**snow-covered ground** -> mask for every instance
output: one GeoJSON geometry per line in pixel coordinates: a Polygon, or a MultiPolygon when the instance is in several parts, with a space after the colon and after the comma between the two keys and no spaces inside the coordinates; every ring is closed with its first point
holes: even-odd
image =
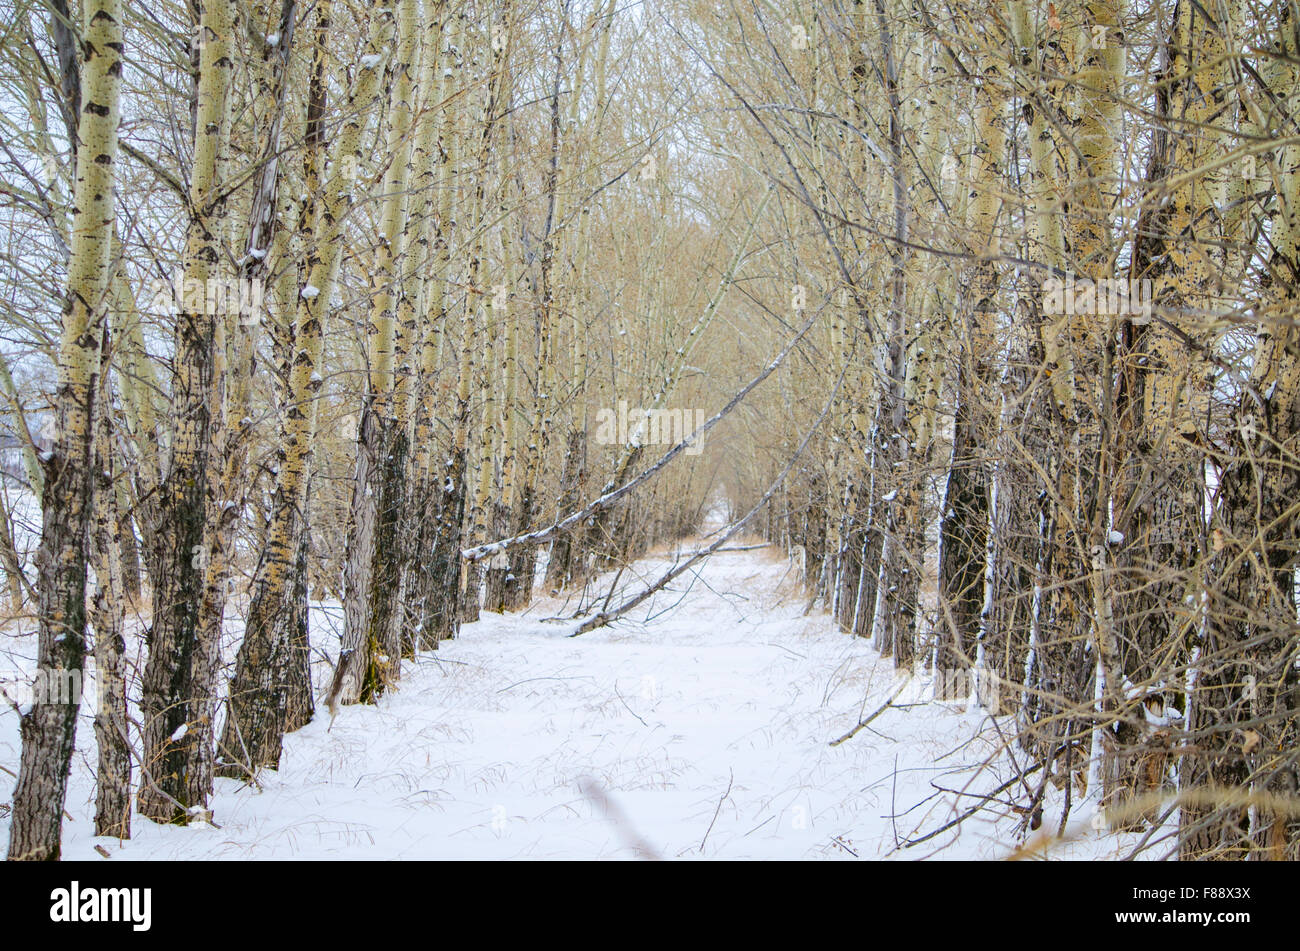
{"type": "MultiPolygon", "coordinates": [[[[1020,817],[997,802],[956,829],[909,848],[906,841],[935,830],[1015,775],[997,727],[976,705],[935,702],[923,677],[908,682],[891,707],[843,744],[828,745],[886,702],[905,680],[863,641],[843,636],[820,612],[807,615],[791,562],[770,548],[718,553],[616,625],[572,639],[574,604],[544,599],[520,616],[487,614],[439,650],[405,665],[400,686],[374,707],[344,707],[331,727],[328,711],[286,741],[281,770],[263,775],[258,788],[218,779],[213,826],[159,827],[137,817],[131,842],[92,837],[94,739],[87,711],[80,725],[65,822],[65,857],[95,859],[97,843],[119,859],[402,858],[579,858],[656,856],[666,858],[1002,858],[1016,850],[1020,817]]],[[[1071,841],[1046,851],[1047,858],[1121,856],[1137,839],[1094,834],[1084,810],[1070,820],[1071,841]]],[[[640,561],[618,583],[629,594],[670,566],[673,551],[640,561]]],[[[19,744],[16,715],[0,712],[0,767],[17,771],[19,744]]],[[[316,605],[312,624],[317,645],[336,652],[337,605],[316,605]]],[[[7,810],[0,809],[0,842],[7,841],[7,810]]],[[[1043,830],[1056,825],[1051,797],[1043,830]]],[[[602,601],[608,577],[592,585],[602,601]]],[[[13,780],[3,775],[3,804],[13,780]]]]}

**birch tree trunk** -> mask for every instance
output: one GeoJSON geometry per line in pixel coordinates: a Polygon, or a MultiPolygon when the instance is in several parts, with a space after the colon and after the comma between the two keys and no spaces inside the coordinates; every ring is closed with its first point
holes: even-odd
{"type": "MultiPolygon", "coordinates": [[[[470,388],[473,371],[474,322],[467,295],[464,314],[457,339],[457,378],[452,405],[451,440],[444,460],[425,467],[429,483],[436,486],[436,492],[426,498],[436,501],[436,510],[424,523],[435,526],[433,536],[422,544],[421,550],[429,552],[427,568],[422,571],[418,598],[422,613],[419,634],[422,644],[433,649],[440,640],[455,636],[460,624],[461,543],[465,509],[469,429],[470,388]]],[[[460,182],[459,144],[468,134],[470,109],[461,106],[447,109],[444,115],[444,144],[448,157],[445,168],[460,182]]],[[[448,20],[448,61],[446,69],[448,89],[459,88],[466,40],[464,17],[454,12],[448,20]]],[[[439,321],[445,333],[449,328],[451,310],[447,283],[450,278],[450,236],[453,223],[446,213],[439,215],[447,224],[447,237],[439,247],[439,273],[443,291],[438,297],[439,321]]],[[[454,229],[469,232],[474,227],[473,212],[470,208],[468,227],[454,229]]],[[[450,188],[445,194],[445,212],[451,213],[450,188]]]]}
{"type": "MultiPolygon", "coordinates": [[[[554,399],[555,379],[552,350],[554,282],[551,275],[561,236],[552,236],[557,220],[560,133],[559,86],[563,61],[562,43],[555,48],[556,82],[552,95],[552,161],[547,180],[547,225],[542,249],[540,327],[532,422],[523,480],[518,531],[525,531],[537,506],[536,496],[542,455],[549,438],[549,408],[554,399]]],[[[585,34],[597,31],[599,38],[594,66],[592,114],[586,122],[579,121],[588,46],[583,45],[572,87],[569,120],[574,164],[582,168],[577,185],[583,191],[577,200],[577,233],[572,243],[578,289],[585,286],[590,251],[587,241],[594,196],[590,193],[596,182],[581,159],[591,157],[596,137],[588,131],[603,124],[609,105],[606,79],[615,3],[611,0],[597,4],[585,34]]],[[[565,298],[572,313],[570,358],[575,407],[572,424],[564,437],[565,446],[557,508],[562,514],[579,508],[588,482],[589,361],[585,316],[579,294],[571,287],[565,298]]],[[[582,544],[584,533],[577,531],[562,534],[553,541],[546,566],[545,585],[556,593],[582,575],[586,556],[582,544]]],[[[511,568],[519,585],[513,605],[520,608],[530,592],[536,557],[535,548],[520,549],[511,568]]]]}
{"type": "MultiPolygon", "coordinates": [[[[315,438],[325,315],[336,283],[343,235],[342,224],[350,198],[360,126],[355,119],[344,128],[335,153],[334,173],[321,200],[320,211],[303,214],[304,240],[319,239],[319,249],[307,261],[306,284],[296,298],[284,403],[280,418],[278,465],[266,542],[253,577],[244,634],[229,691],[229,711],[219,749],[218,775],[246,779],[260,768],[277,768],[284,733],[309,721],[312,713],[306,635],[305,558],[309,472],[315,438]]],[[[323,144],[320,123],[323,116],[332,2],[317,3],[312,52],[312,79],[308,98],[306,178],[313,180],[323,144]]],[[[273,214],[277,184],[267,180],[263,198],[255,206],[266,210],[252,216],[251,246],[265,246],[275,225],[261,216],[273,214]]],[[[283,65],[273,73],[273,85],[283,83],[292,48],[293,32],[282,28],[292,17],[293,2],[286,0],[281,21],[280,45],[283,65]]],[[[351,104],[364,108],[367,82],[376,89],[375,68],[361,74],[351,104]]],[[[268,153],[277,135],[273,128],[267,135],[268,153]]],[[[283,96],[283,85],[271,95],[277,100],[283,96]]]]}
{"type": "Polygon", "coordinates": [[[229,97],[232,68],[229,46],[236,15],[230,0],[209,0],[203,5],[197,30],[200,42],[194,163],[188,197],[190,214],[183,258],[184,300],[178,302],[173,393],[174,430],[169,471],[159,489],[159,523],[148,660],[144,671],[141,703],[144,782],[139,793],[138,810],[153,821],[184,824],[194,815],[206,813],[211,784],[214,643],[200,625],[209,552],[208,519],[210,455],[215,388],[216,304],[206,292],[209,279],[218,279],[226,198],[219,171],[229,140],[229,97]]]}
{"type": "Polygon", "coordinates": [[[408,407],[398,383],[398,371],[410,349],[410,329],[397,326],[396,305],[403,291],[396,283],[404,265],[405,249],[418,224],[405,214],[410,167],[414,80],[418,67],[415,33],[418,17],[417,0],[397,0],[396,8],[397,38],[391,69],[392,83],[386,148],[391,161],[385,176],[379,248],[372,280],[374,287],[367,330],[368,389],[360,427],[350,535],[355,544],[347,553],[348,575],[356,585],[345,592],[345,643],[355,638],[358,645],[349,660],[360,681],[350,681],[339,697],[344,702],[373,702],[400,673],[400,644],[394,642],[402,614],[398,609],[400,548],[397,536],[401,518],[408,437],[403,417],[408,407]]]}
{"type": "MultiPolygon", "coordinates": [[[[975,115],[975,144],[971,186],[975,194],[968,218],[970,252],[975,260],[964,276],[960,333],[967,346],[958,363],[953,447],[941,517],[938,583],[939,641],[935,667],[942,672],[970,670],[976,661],[976,646],[981,637],[990,524],[991,469],[985,453],[996,433],[991,411],[995,401],[993,377],[999,307],[998,296],[1001,273],[997,227],[1000,214],[1006,135],[1003,128],[1005,95],[1000,67],[989,56],[980,71],[979,100],[975,115]]],[[[998,642],[990,640],[983,645],[999,680],[1011,678],[1015,658],[998,642]]],[[[965,677],[946,677],[939,681],[945,699],[958,699],[955,692],[965,677]]]]}
{"type": "Polygon", "coordinates": [[[389,631],[393,649],[410,658],[421,645],[422,583],[431,536],[425,512],[437,495],[428,480],[430,462],[437,452],[432,420],[436,404],[439,364],[446,331],[440,316],[446,284],[441,258],[450,232],[450,195],[446,165],[448,157],[441,135],[446,96],[452,87],[445,74],[450,68],[447,35],[448,3],[444,0],[425,0],[422,6],[422,30],[417,115],[413,118],[412,191],[419,204],[411,213],[419,223],[405,253],[400,284],[399,321],[410,341],[410,351],[398,368],[400,416],[411,435],[401,506],[396,568],[397,608],[389,631]]]}
{"type": "Polygon", "coordinates": [[[58,358],[57,429],[54,450],[45,463],[41,545],[39,553],[38,688],[76,678],[78,690],[64,702],[47,691],[20,721],[22,748],[19,776],[14,795],[8,854],[9,860],[57,860],[61,853],[61,823],[73,748],[85,651],[87,543],[90,528],[94,457],[94,420],[103,315],[109,283],[115,158],[117,154],[123,35],[121,4],[116,0],[87,0],[84,8],[82,49],[84,56],[72,238],[58,358]]]}
{"type": "MultiPolygon", "coordinates": [[[[433,239],[434,254],[433,273],[425,285],[423,302],[425,333],[420,362],[419,405],[416,416],[411,509],[415,522],[409,595],[414,627],[412,638],[421,649],[436,649],[439,639],[455,634],[457,613],[448,608],[448,599],[455,590],[460,568],[459,548],[461,516],[458,504],[448,504],[462,478],[454,473],[463,465],[455,445],[448,447],[445,464],[433,438],[433,421],[439,398],[438,373],[440,342],[453,340],[450,323],[452,308],[449,292],[453,239],[456,235],[454,183],[458,182],[462,109],[448,102],[461,87],[461,15],[448,7],[442,19],[441,94],[442,111],[439,124],[439,196],[433,239]]],[[[459,414],[452,426],[458,434],[459,414]]]]}
{"type": "Polygon", "coordinates": [[[123,632],[125,610],[119,543],[119,515],[114,484],[118,474],[112,446],[112,405],[108,355],[109,329],[106,324],[101,345],[100,404],[95,424],[95,457],[94,518],[91,547],[96,584],[91,603],[97,688],[96,696],[95,725],[97,752],[95,835],[128,839],[131,832],[131,752],[128,736],[128,712],[125,678],[125,645],[123,632]]]}
{"type": "MultiPolygon", "coordinates": [[[[468,353],[473,370],[471,375],[476,404],[480,407],[476,460],[476,479],[472,493],[466,485],[465,531],[473,545],[487,541],[492,514],[489,497],[496,472],[494,445],[497,429],[498,405],[493,397],[492,372],[495,368],[499,326],[498,304],[505,304],[489,281],[488,237],[497,215],[489,212],[496,192],[490,185],[496,165],[491,159],[499,147],[500,134],[508,109],[511,84],[509,58],[514,39],[513,5],[511,0],[503,0],[498,20],[492,23],[487,36],[490,53],[485,107],[476,166],[473,224],[468,255],[468,278],[467,317],[472,317],[470,338],[475,344],[468,353]]],[[[462,565],[464,587],[461,593],[460,623],[471,623],[478,620],[485,569],[477,561],[462,565]]]]}
{"type": "Polygon", "coordinates": [[[921,568],[916,559],[914,525],[909,522],[915,511],[915,489],[908,469],[912,454],[906,388],[908,374],[906,300],[907,247],[911,211],[902,147],[904,133],[898,70],[895,61],[892,29],[884,0],[875,0],[888,113],[887,142],[892,190],[893,238],[889,251],[891,266],[887,320],[885,374],[873,430],[875,455],[889,490],[881,497],[884,518],[879,597],[875,636],[878,644],[887,645],[897,668],[910,669],[915,656],[914,636],[921,568]]]}
{"type": "MultiPolygon", "coordinates": [[[[362,133],[381,92],[381,76],[394,32],[393,4],[384,2],[370,15],[366,51],[349,96],[345,122],[337,140],[331,177],[325,190],[317,225],[320,236],[318,255],[309,259],[309,282],[300,294],[295,340],[298,351],[291,376],[290,390],[299,393],[314,393],[322,383],[317,368],[323,344],[323,322],[329,308],[342,254],[346,214],[354,201],[355,178],[362,163],[362,133]]],[[[374,506],[367,501],[364,490],[370,475],[366,465],[372,456],[359,448],[345,569],[345,626],[340,653],[326,701],[333,713],[339,702],[355,702],[371,670],[364,613],[369,597],[369,560],[365,556],[373,542],[374,506]]],[[[287,424],[294,437],[286,445],[303,454],[292,467],[285,465],[286,480],[299,480],[283,493],[282,505],[297,505],[305,499],[308,452],[315,432],[315,412],[295,402],[296,411],[286,412],[287,424]]],[[[358,447],[374,437],[374,416],[368,405],[362,413],[358,447]]],[[[319,26],[316,75],[324,76],[324,31],[328,24],[323,18],[319,26]]],[[[280,517],[287,530],[295,518],[291,510],[280,517]]],[[[285,545],[279,559],[286,561],[295,556],[285,545]]]]}

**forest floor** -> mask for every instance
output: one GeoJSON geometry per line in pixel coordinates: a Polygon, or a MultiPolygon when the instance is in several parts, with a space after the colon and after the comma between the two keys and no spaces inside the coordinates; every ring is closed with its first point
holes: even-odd
{"type": "MultiPolygon", "coordinates": [[[[915,844],[1018,774],[1002,738],[1013,734],[973,703],[936,702],[925,676],[906,679],[862,640],[845,637],[822,612],[808,612],[791,564],[770,548],[716,553],[622,621],[573,639],[575,605],[545,598],[520,615],[485,614],[440,648],[404,665],[401,683],[375,706],[343,707],[331,725],[328,710],[286,740],[281,769],[262,776],[257,787],[218,779],[212,826],[159,827],[137,817],[129,843],[92,837],[94,738],[89,711],[83,708],[67,806],[64,856],[96,859],[95,845],[119,859],[544,858],[1004,858],[1025,841],[1021,818],[1008,803],[1026,804],[1040,781],[1036,775],[1016,783],[959,826],[915,844]],[[840,745],[829,745],[893,697],[894,704],[840,745]]],[[[1111,858],[1127,853],[1137,839],[1092,831],[1089,806],[1075,802],[1063,842],[1032,850],[1036,858],[1111,858]]],[[[679,551],[663,550],[638,562],[618,580],[620,589],[632,593],[667,569],[679,551]]],[[[0,766],[16,773],[20,749],[16,714],[0,711],[0,766]]],[[[313,604],[313,637],[332,646],[340,615],[337,604],[313,604]]],[[[1049,784],[1043,828],[1029,839],[1057,829],[1062,795],[1049,784]]],[[[9,657],[34,651],[34,637],[6,638],[9,657]]],[[[0,808],[0,841],[7,841],[8,810],[0,808]]],[[[331,672],[322,659],[315,674],[322,684],[331,672]]],[[[602,601],[609,576],[591,585],[602,601]]]]}

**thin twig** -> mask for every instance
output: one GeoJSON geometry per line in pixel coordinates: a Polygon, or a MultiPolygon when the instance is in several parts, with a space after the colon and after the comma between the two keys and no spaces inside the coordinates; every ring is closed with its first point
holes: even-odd
{"type": "Polygon", "coordinates": [[[729,768],[729,782],[726,790],[718,803],[713,817],[705,834],[700,846],[699,851],[703,853],[707,839],[718,817],[722,805],[730,795],[734,779],[734,771],[729,768]]]}

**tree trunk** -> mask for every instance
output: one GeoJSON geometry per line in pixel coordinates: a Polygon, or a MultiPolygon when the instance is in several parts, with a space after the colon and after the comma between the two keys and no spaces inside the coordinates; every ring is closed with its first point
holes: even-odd
{"type": "MultiPolygon", "coordinates": [[[[95,729],[98,752],[95,829],[97,835],[130,839],[130,803],[131,753],[127,734],[128,712],[125,681],[124,604],[117,530],[119,522],[115,489],[116,469],[112,450],[111,395],[107,359],[101,361],[99,416],[96,421],[95,454],[94,520],[91,547],[96,586],[92,601],[91,614],[95,637],[96,690],[95,729]]],[[[109,333],[106,326],[101,353],[108,354],[109,333]]]]}
{"type": "Polygon", "coordinates": [[[219,277],[225,200],[219,175],[229,139],[230,43],[236,12],[228,0],[205,3],[199,24],[200,44],[194,167],[189,192],[191,216],[187,226],[183,268],[184,294],[178,308],[172,401],[175,419],[170,470],[159,489],[159,521],[149,654],[142,680],[143,769],[147,777],[139,793],[139,812],[154,821],[185,824],[195,815],[206,813],[211,787],[211,745],[216,642],[201,624],[210,541],[207,531],[213,405],[217,309],[206,293],[209,279],[219,277]]]}
{"type": "Polygon", "coordinates": [[[122,12],[119,0],[86,0],[82,46],[84,52],[83,107],[79,117],[74,223],[58,360],[57,429],[54,450],[45,463],[41,544],[39,552],[38,697],[20,724],[22,748],[18,781],[14,794],[8,856],[9,860],[57,860],[61,854],[61,823],[74,744],[85,650],[87,545],[90,527],[94,463],[93,440],[102,321],[109,278],[113,208],[114,162],[117,151],[123,39],[122,12]],[[65,688],[71,679],[76,681],[71,697],[52,696],[52,684],[65,688]]]}

